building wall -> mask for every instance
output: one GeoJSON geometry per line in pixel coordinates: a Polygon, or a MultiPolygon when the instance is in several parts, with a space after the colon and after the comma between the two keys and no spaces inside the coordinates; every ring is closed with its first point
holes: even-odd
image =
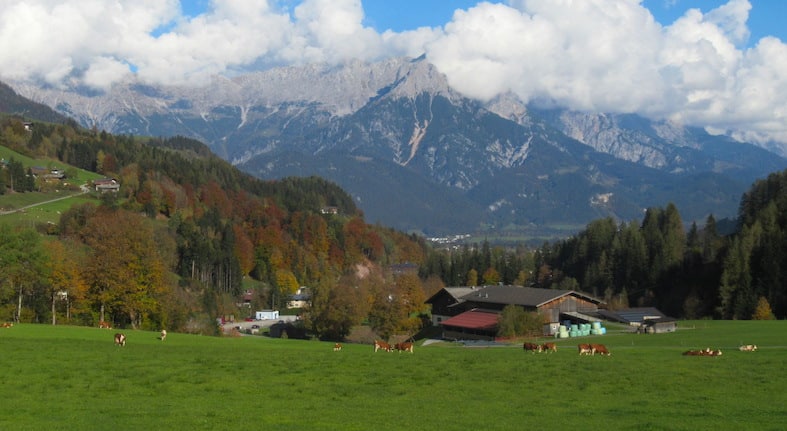
{"type": "Polygon", "coordinates": [[[434,299],[430,304],[431,306],[432,323],[435,327],[442,321],[462,313],[462,312],[467,311],[466,307],[461,306],[449,307],[456,303],[456,299],[445,291],[444,291],[436,297],[434,299]]]}
{"type": "Polygon", "coordinates": [[[274,320],[279,318],[279,311],[269,310],[264,310],[262,311],[257,311],[255,314],[255,318],[259,320],[274,320]]]}
{"type": "Polygon", "coordinates": [[[549,320],[549,322],[560,322],[560,313],[569,312],[590,313],[598,311],[598,305],[583,298],[571,295],[567,295],[556,300],[548,303],[539,308],[539,314],[543,316],[545,320],[549,320]]]}
{"type": "Polygon", "coordinates": [[[465,328],[445,327],[443,331],[443,338],[450,340],[494,340],[496,334],[485,331],[470,330],[465,328]]]}

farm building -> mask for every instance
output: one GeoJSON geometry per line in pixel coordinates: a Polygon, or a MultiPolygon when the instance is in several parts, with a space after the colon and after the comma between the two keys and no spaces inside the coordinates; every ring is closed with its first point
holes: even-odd
{"type": "Polygon", "coordinates": [[[462,297],[475,291],[478,287],[448,287],[441,289],[425,302],[431,305],[432,325],[435,326],[439,325],[443,320],[448,319],[461,313],[467,310],[460,307],[463,302],[462,297]]]}
{"type": "Polygon", "coordinates": [[[307,339],[306,332],[302,326],[293,324],[292,322],[280,321],[270,326],[269,331],[270,337],[275,338],[307,339]]]}
{"type": "Polygon", "coordinates": [[[96,191],[102,192],[115,192],[119,191],[120,187],[119,183],[116,179],[112,178],[105,178],[101,179],[97,179],[93,181],[94,186],[96,191]]]}
{"type": "Polygon", "coordinates": [[[296,293],[288,296],[287,301],[287,308],[303,308],[309,305],[311,298],[310,289],[304,286],[300,286],[296,293]]]}
{"type": "Polygon", "coordinates": [[[674,332],[676,329],[676,319],[666,316],[658,309],[651,307],[640,307],[617,310],[600,310],[599,314],[606,319],[619,322],[624,323],[636,328],[637,332],[648,333],[657,333],[674,332]]]}
{"type": "Polygon", "coordinates": [[[272,320],[279,319],[279,311],[277,310],[263,310],[261,311],[256,311],[255,314],[255,319],[258,320],[272,320]]]}
{"type": "Polygon", "coordinates": [[[493,285],[477,287],[450,287],[442,289],[425,302],[431,305],[433,325],[442,325],[446,333],[456,335],[461,324],[467,334],[488,329],[476,327],[475,319],[478,312],[499,314],[506,305],[519,305],[525,310],[539,313],[545,322],[559,322],[569,320],[573,322],[594,322],[599,321],[596,315],[603,301],[580,292],[569,290],[546,289],[507,285],[493,285]],[[474,312],[468,316],[462,317],[469,312],[474,312]]]}
{"type": "Polygon", "coordinates": [[[497,332],[499,313],[494,311],[484,310],[471,310],[445,320],[441,323],[443,330],[443,338],[447,339],[462,340],[494,340],[496,336],[497,332]]]}

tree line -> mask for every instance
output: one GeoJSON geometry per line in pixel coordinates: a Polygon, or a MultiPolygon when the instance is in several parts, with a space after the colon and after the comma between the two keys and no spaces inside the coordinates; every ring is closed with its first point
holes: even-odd
{"type": "Polygon", "coordinates": [[[604,300],[609,308],[654,306],[674,317],[693,319],[701,318],[742,319],[787,317],[787,237],[787,170],[756,182],[742,197],[736,227],[731,234],[720,234],[715,216],[709,214],[700,227],[695,221],[687,227],[674,204],[646,209],[642,220],[622,222],[609,218],[594,220],[577,234],[567,239],[545,244],[535,250],[493,248],[487,242],[454,250],[436,250],[427,256],[422,274],[437,274],[447,285],[510,284],[583,291],[604,300]]]}
{"type": "MultiPolygon", "coordinates": [[[[622,222],[609,218],[595,220],[575,236],[536,248],[502,248],[485,242],[449,250],[432,248],[423,238],[365,222],[350,196],[335,185],[317,177],[263,181],[242,173],[214,155],[203,144],[187,138],[147,138],[114,135],[64,124],[37,123],[32,133],[19,126],[18,118],[0,120],[0,144],[30,157],[47,157],[119,180],[120,192],[101,194],[95,202],[75,206],[62,214],[57,227],[39,227],[38,232],[4,226],[0,231],[0,319],[41,322],[60,321],[91,325],[104,318],[131,327],[207,332],[215,331],[215,316],[238,313],[238,296],[252,288],[254,306],[284,308],[288,296],[302,286],[309,286],[313,299],[302,320],[310,332],[322,338],[340,339],[348,335],[353,326],[364,323],[386,338],[394,333],[413,334],[420,328],[426,311],[423,301],[442,287],[499,283],[584,291],[605,300],[609,307],[656,306],[674,317],[744,319],[775,316],[783,319],[787,313],[787,295],[784,285],[785,173],[776,173],[756,183],[741,201],[737,228],[733,234],[719,234],[714,216],[686,228],[675,205],[648,209],[641,221],[622,222]],[[321,211],[327,207],[336,208],[337,214],[321,211]]],[[[7,169],[3,169],[4,192],[25,193],[10,187],[7,169]]]]}
{"type": "MultiPolygon", "coordinates": [[[[0,130],[0,144],[33,158],[48,157],[119,180],[120,192],[99,194],[97,202],[76,205],[65,211],[56,227],[44,226],[39,229],[45,236],[4,226],[3,261],[0,270],[0,312],[3,319],[43,322],[60,318],[72,323],[92,325],[105,318],[123,326],[155,329],[164,326],[173,330],[215,331],[215,317],[238,312],[238,296],[253,289],[255,307],[282,308],[290,295],[301,286],[309,286],[313,294],[312,306],[304,320],[316,336],[342,338],[353,324],[370,321],[381,333],[413,329],[413,317],[424,311],[423,284],[419,278],[390,272],[389,266],[406,262],[421,264],[427,245],[421,238],[366,223],[349,195],[332,183],[316,177],[263,181],[242,173],[210,152],[202,143],[185,138],[142,138],[81,129],[71,124],[35,123],[34,134],[18,127],[19,119],[6,119],[0,130]],[[332,308],[353,298],[357,299],[339,316],[332,308]],[[372,303],[389,305],[386,312],[373,314],[372,303]],[[346,285],[354,285],[355,295],[339,295],[346,285]]],[[[5,187],[8,193],[26,192],[5,187]]]]}

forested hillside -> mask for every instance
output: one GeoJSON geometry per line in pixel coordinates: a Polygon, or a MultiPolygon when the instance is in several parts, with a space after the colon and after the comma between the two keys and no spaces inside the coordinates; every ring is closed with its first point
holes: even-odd
{"type": "Polygon", "coordinates": [[[438,274],[450,284],[529,284],[539,287],[580,290],[604,299],[608,308],[655,306],[672,316],[680,318],[758,319],[787,318],[787,209],[787,170],[755,183],[742,198],[737,227],[732,234],[721,234],[716,220],[711,214],[700,227],[694,222],[687,230],[677,208],[674,204],[647,209],[642,220],[619,222],[609,218],[595,220],[578,234],[564,240],[545,244],[533,253],[525,249],[504,251],[485,244],[475,249],[467,248],[458,252],[438,252],[430,254],[424,267],[424,274],[438,274]]]}
{"type": "Polygon", "coordinates": [[[0,81],[0,113],[7,113],[25,117],[26,118],[34,118],[42,121],[62,123],[68,121],[68,118],[54,111],[49,107],[43,104],[33,102],[28,99],[18,95],[14,90],[4,83],[0,81]]]}
{"type": "MultiPolygon", "coordinates": [[[[486,242],[457,249],[433,249],[421,238],[365,222],[349,196],[335,185],[315,177],[260,182],[212,155],[202,143],[179,137],[166,139],[119,136],[76,127],[71,123],[35,123],[30,131],[18,117],[6,117],[0,121],[0,144],[28,157],[49,159],[116,179],[122,185],[117,193],[95,193],[95,202],[73,206],[62,214],[57,226],[29,224],[20,227],[0,222],[0,320],[94,325],[104,319],[120,326],[211,333],[217,316],[268,308],[283,308],[288,296],[304,285],[310,288],[313,301],[302,322],[313,335],[340,340],[363,321],[384,338],[396,333],[412,335],[420,329],[425,299],[444,285],[512,284],[578,290],[603,298],[610,308],[653,305],[678,318],[787,318],[785,227],[787,171],[757,182],[741,200],[738,229],[731,236],[719,233],[714,216],[686,230],[676,205],[648,209],[641,221],[620,222],[609,218],[596,220],[575,236],[537,249],[499,247],[486,242]],[[250,303],[250,309],[237,306],[242,293],[250,303]]],[[[27,193],[24,187],[12,188],[14,172],[31,172],[11,159],[0,177],[3,193],[27,193]]]]}
{"type": "MultiPolygon", "coordinates": [[[[0,144],[27,156],[51,159],[116,179],[121,185],[119,192],[99,194],[97,202],[75,206],[62,214],[58,227],[38,226],[49,236],[3,224],[0,233],[0,320],[48,322],[55,316],[56,321],[92,325],[104,319],[122,326],[208,332],[214,330],[215,317],[239,312],[235,304],[243,291],[252,290],[254,308],[278,308],[301,286],[311,286],[315,298],[312,315],[320,316],[321,309],[346,298],[333,293],[342,279],[357,273],[376,280],[373,288],[359,290],[358,313],[339,317],[322,316],[319,322],[310,321],[318,335],[344,336],[349,327],[367,317],[368,307],[379,296],[387,298],[407,276],[390,277],[389,265],[407,262],[421,264],[426,246],[420,239],[365,222],[349,196],[338,187],[318,178],[294,178],[264,182],[242,173],[210,153],[204,145],[186,138],[155,139],[121,136],[81,129],[69,124],[35,123],[32,131],[26,129],[19,118],[5,118],[0,126],[0,144]]],[[[410,324],[410,313],[423,307],[422,285],[414,275],[408,288],[415,286],[418,298],[384,316],[380,324],[397,331],[410,324]]],[[[397,296],[403,303],[409,300],[402,294],[397,296]]]]}

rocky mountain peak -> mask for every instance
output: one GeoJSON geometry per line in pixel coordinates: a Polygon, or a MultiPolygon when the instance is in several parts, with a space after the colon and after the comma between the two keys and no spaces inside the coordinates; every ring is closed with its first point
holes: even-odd
{"type": "Polygon", "coordinates": [[[374,63],[351,61],[336,65],[319,64],[285,67],[231,77],[218,76],[201,86],[153,86],[131,79],[102,93],[40,87],[23,83],[10,83],[18,93],[70,116],[84,125],[116,133],[161,136],[183,135],[204,141],[215,153],[260,178],[318,175],[335,182],[352,194],[372,222],[380,221],[399,229],[449,233],[483,226],[525,229],[550,225],[580,227],[594,218],[607,215],[626,220],[639,216],[645,207],[675,202],[689,220],[713,213],[720,218],[735,214],[740,194],[756,179],[787,166],[784,159],[756,147],[666,121],[652,121],[633,114],[588,113],[525,104],[515,95],[507,92],[485,103],[464,98],[450,87],[446,77],[424,57],[390,59],[374,63]]]}

